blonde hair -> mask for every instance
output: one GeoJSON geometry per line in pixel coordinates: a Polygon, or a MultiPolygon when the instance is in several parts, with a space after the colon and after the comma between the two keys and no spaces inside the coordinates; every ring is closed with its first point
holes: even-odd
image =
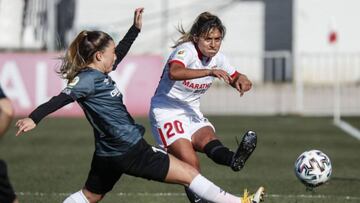
{"type": "Polygon", "coordinates": [[[109,44],[109,42],[114,40],[106,33],[101,31],[85,31],[80,32],[75,38],[70,45],[65,54],[61,59],[62,63],[58,72],[62,78],[67,79],[70,83],[76,75],[89,64],[93,61],[93,55],[98,51],[103,51],[109,44]]]}
{"type": "Polygon", "coordinates": [[[225,37],[226,29],[219,18],[215,15],[214,15],[209,12],[202,12],[196,19],[193,24],[191,28],[188,32],[185,31],[182,25],[180,25],[177,29],[181,34],[182,36],[176,41],[174,46],[171,48],[174,48],[183,43],[188,42],[190,41],[195,43],[195,39],[196,37],[207,36],[212,29],[217,28],[220,32],[222,34],[222,38],[224,38],[225,37]]]}

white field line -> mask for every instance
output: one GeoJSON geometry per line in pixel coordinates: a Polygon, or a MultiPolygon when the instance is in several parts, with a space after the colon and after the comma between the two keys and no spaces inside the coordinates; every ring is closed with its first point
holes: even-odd
{"type": "Polygon", "coordinates": [[[359,141],[360,139],[360,130],[354,127],[350,124],[345,121],[341,120],[337,121],[335,121],[334,124],[347,133],[352,136],[358,139],[359,141]]]}
{"type": "MultiPolygon", "coordinates": [[[[332,198],[347,200],[360,200],[360,197],[354,196],[347,196],[325,195],[311,195],[301,194],[295,195],[273,194],[266,194],[265,197],[272,198],[280,198],[285,199],[283,198],[292,199],[296,198],[317,199],[334,199],[332,198]]],[[[140,193],[112,193],[108,195],[123,196],[133,196],[156,197],[160,196],[169,197],[186,196],[186,194],[184,193],[146,193],[148,192],[143,193],[139,192],[140,193]]],[[[70,193],[53,193],[31,192],[17,192],[16,194],[19,196],[38,196],[42,197],[53,196],[61,196],[65,197],[70,195],[70,193]]],[[[242,194],[238,194],[236,195],[240,195],[242,194]]]]}

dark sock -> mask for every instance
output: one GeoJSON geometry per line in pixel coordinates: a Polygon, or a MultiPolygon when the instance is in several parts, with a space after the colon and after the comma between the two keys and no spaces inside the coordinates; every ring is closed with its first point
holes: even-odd
{"type": "Polygon", "coordinates": [[[234,154],[233,152],[229,150],[230,149],[226,147],[218,140],[213,140],[211,141],[205,145],[204,150],[207,156],[215,162],[219,164],[230,166],[231,164],[232,158],[234,154]]]}

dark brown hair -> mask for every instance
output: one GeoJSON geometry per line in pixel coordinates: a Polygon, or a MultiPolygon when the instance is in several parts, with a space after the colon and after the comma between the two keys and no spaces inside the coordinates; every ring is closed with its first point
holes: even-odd
{"type": "Polygon", "coordinates": [[[178,28],[178,30],[182,35],[175,43],[174,47],[173,48],[185,42],[189,42],[190,41],[195,42],[195,37],[207,36],[212,29],[217,28],[220,32],[222,35],[222,39],[225,37],[226,29],[219,18],[215,15],[212,14],[208,12],[202,12],[196,19],[193,24],[191,28],[188,32],[185,32],[181,24],[178,28]]]}

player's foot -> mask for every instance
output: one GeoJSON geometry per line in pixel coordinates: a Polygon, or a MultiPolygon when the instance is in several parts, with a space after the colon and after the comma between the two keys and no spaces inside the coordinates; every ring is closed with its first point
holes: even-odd
{"type": "Polygon", "coordinates": [[[262,201],[264,201],[265,190],[264,187],[260,187],[254,194],[250,195],[249,195],[247,190],[245,188],[244,193],[244,194],[242,198],[241,199],[241,203],[258,203],[262,201]]]}
{"type": "Polygon", "coordinates": [[[238,147],[238,148],[235,153],[232,160],[231,165],[232,170],[237,171],[241,170],[244,166],[246,161],[250,156],[256,147],[257,139],[256,133],[252,131],[248,131],[243,137],[241,142],[238,147]]]}

